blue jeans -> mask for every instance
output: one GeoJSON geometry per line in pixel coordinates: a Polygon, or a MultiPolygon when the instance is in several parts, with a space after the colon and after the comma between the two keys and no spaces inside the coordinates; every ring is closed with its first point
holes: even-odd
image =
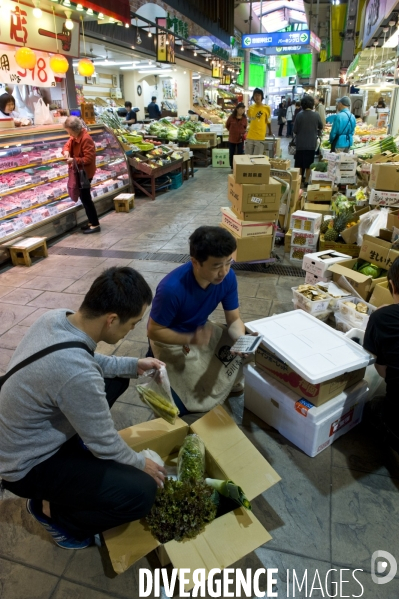
{"type": "Polygon", "coordinates": [[[291,137],[293,132],[293,121],[287,121],[287,137],[291,137]]]}

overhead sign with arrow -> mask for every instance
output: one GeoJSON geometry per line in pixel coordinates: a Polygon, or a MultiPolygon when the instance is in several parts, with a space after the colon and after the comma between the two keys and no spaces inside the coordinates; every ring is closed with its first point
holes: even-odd
{"type": "Polygon", "coordinates": [[[310,46],[320,50],[320,40],[309,30],[303,30],[301,31],[294,31],[252,34],[247,34],[242,36],[242,47],[246,49],[257,48],[286,48],[291,46],[297,49],[291,53],[297,51],[298,46],[310,46]]]}

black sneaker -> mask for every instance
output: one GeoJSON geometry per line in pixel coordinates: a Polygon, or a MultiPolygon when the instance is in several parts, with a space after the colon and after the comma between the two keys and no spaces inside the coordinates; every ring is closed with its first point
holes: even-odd
{"type": "Polygon", "coordinates": [[[79,228],[83,231],[84,231],[90,228],[91,224],[90,226],[90,223],[88,223],[84,225],[79,228]]]}
{"type": "Polygon", "coordinates": [[[100,225],[96,226],[89,225],[87,229],[83,230],[84,235],[85,234],[89,234],[101,232],[101,228],[100,225]]]}

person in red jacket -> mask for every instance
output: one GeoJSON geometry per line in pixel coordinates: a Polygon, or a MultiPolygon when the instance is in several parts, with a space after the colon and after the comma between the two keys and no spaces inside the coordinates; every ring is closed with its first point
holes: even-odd
{"type": "MultiPolygon", "coordinates": [[[[71,169],[74,158],[79,167],[84,169],[90,182],[93,178],[96,170],[96,150],[94,142],[91,136],[83,126],[82,120],[75,116],[71,116],[65,120],[64,127],[70,136],[63,149],[63,155],[71,169]]],[[[80,198],[87,215],[88,223],[82,227],[83,233],[88,234],[99,232],[101,231],[97,214],[91,195],[91,189],[80,189],[80,198]]]]}
{"type": "Polygon", "coordinates": [[[226,127],[229,132],[229,156],[231,169],[233,169],[233,158],[234,154],[244,154],[244,143],[247,126],[247,118],[245,115],[245,106],[241,101],[236,107],[228,118],[226,123],[226,127]]]}

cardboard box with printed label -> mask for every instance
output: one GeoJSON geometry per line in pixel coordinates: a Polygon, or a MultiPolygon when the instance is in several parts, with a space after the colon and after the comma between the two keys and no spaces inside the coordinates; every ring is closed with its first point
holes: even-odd
{"type": "Polygon", "coordinates": [[[222,219],[222,225],[241,238],[265,235],[273,235],[274,223],[272,222],[267,222],[247,221],[239,219],[229,207],[221,207],[222,219]]]}
{"type": "Polygon", "coordinates": [[[315,407],[314,404],[288,389],[256,366],[246,365],[244,369],[245,384],[244,401],[244,407],[251,411],[312,458],[327,447],[336,439],[350,430],[361,421],[363,410],[367,397],[368,389],[366,381],[362,381],[344,391],[320,407],[315,407]]]}
{"type": "MultiPolygon", "coordinates": [[[[153,420],[124,429],[120,433],[123,440],[133,449],[138,452],[148,448],[156,452],[168,463],[172,463],[186,436],[191,433],[199,435],[204,443],[206,451],[206,472],[208,476],[218,479],[231,479],[242,488],[250,501],[267,490],[279,481],[280,477],[244,434],[240,430],[222,406],[218,406],[189,426],[178,417],[174,426],[161,419],[153,420]]],[[[191,573],[188,577],[190,581],[185,586],[186,592],[194,586],[192,575],[195,569],[204,568],[207,576],[212,568],[224,569],[270,540],[271,536],[250,510],[238,508],[215,520],[206,526],[205,530],[195,538],[179,542],[172,540],[162,546],[175,569],[188,568],[191,573]],[[230,548],[226,554],[226,547],[230,548]]],[[[119,574],[125,571],[136,562],[162,545],[150,532],[143,521],[135,521],[104,532],[103,534],[113,568],[119,574]]]]}
{"type": "Polygon", "coordinates": [[[233,255],[234,261],[239,263],[244,262],[266,260],[270,258],[273,244],[273,235],[265,235],[253,237],[247,237],[243,238],[239,237],[230,229],[221,223],[221,225],[228,230],[236,238],[237,248],[233,255]]]}
{"type": "Polygon", "coordinates": [[[301,230],[313,233],[319,232],[322,220],[321,215],[316,213],[307,212],[299,210],[295,212],[291,215],[290,224],[291,229],[301,230]]]}
{"type": "Polygon", "coordinates": [[[377,308],[386,305],[391,305],[394,303],[392,295],[390,291],[388,281],[384,281],[386,282],[378,283],[374,288],[372,294],[369,301],[370,304],[377,307],[377,308]]]}
{"type": "Polygon", "coordinates": [[[306,255],[303,260],[302,269],[309,273],[310,273],[319,277],[328,277],[331,281],[332,275],[328,269],[334,264],[351,258],[348,255],[331,250],[327,251],[321,251],[306,255]]]}
{"type": "Polygon", "coordinates": [[[368,235],[364,235],[359,257],[364,260],[372,263],[386,270],[392,265],[395,259],[399,257],[399,251],[392,249],[392,243],[388,241],[368,235]]]}
{"type": "Polygon", "coordinates": [[[309,202],[305,201],[303,209],[305,212],[309,212],[318,213],[322,215],[332,215],[333,213],[329,203],[319,203],[309,202]]]}
{"type": "Polygon", "coordinates": [[[332,272],[329,276],[321,277],[318,276],[308,272],[306,272],[305,279],[305,283],[308,284],[315,285],[318,283],[324,283],[332,281],[332,272]]]}
{"type": "Polygon", "coordinates": [[[293,229],[292,232],[292,242],[291,240],[292,245],[301,246],[309,248],[314,248],[314,252],[317,247],[319,236],[319,232],[313,233],[306,231],[293,229]]]}
{"type": "Polygon", "coordinates": [[[319,250],[324,251],[333,250],[338,252],[342,252],[342,253],[352,257],[357,257],[360,253],[360,247],[356,243],[352,244],[348,243],[342,243],[329,241],[325,241],[325,238],[323,234],[321,234],[319,244],[319,250]]]}
{"type": "Polygon", "coordinates": [[[301,169],[296,167],[281,171],[275,175],[281,179],[289,181],[296,181],[301,179],[301,172],[300,174],[301,169]]]}
{"type": "Polygon", "coordinates": [[[370,211],[370,206],[364,206],[366,207],[355,210],[351,218],[352,222],[356,222],[358,223],[346,229],[341,232],[341,236],[344,240],[346,244],[357,244],[358,233],[360,222],[360,216],[370,211]]]}
{"type": "Polygon", "coordinates": [[[371,205],[390,206],[394,206],[399,205],[399,191],[383,191],[372,189],[370,193],[369,202],[371,205]]]}
{"type": "Polygon", "coordinates": [[[235,182],[233,175],[228,175],[228,199],[237,209],[243,212],[269,211],[270,212],[278,211],[280,205],[281,191],[281,184],[271,177],[268,184],[255,185],[256,184],[240,184],[235,182]]]}
{"type": "Polygon", "coordinates": [[[301,375],[297,373],[287,364],[265,346],[262,343],[257,350],[255,356],[256,365],[267,372],[271,376],[283,385],[301,396],[315,406],[319,406],[332,399],[349,387],[357,383],[364,378],[365,368],[361,368],[348,373],[343,374],[321,383],[314,385],[305,380],[301,375]]]}
{"type": "Polygon", "coordinates": [[[290,261],[295,262],[298,266],[302,264],[305,255],[311,253],[313,253],[316,248],[317,250],[317,246],[315,247],[305,247],[301,245],[297,245],[291,244],[290,251],[290,261]]]}
{"type": "Polygon", "coordinates": [[[259,210],[254,212],[243,212],[240,210],[238,205],[232,204],[231,209],[234,214],[242,221],[263,222],[267,222],[267,223],[275,221],[278,217],[278,211],[263,211],[259,210]]]}
{"type": "Polygon", "coordinates": [[[391,230],[393,229],[393,227],[399,228],[399,210],[391,210],[393,211],[388,214],[387,224],[387,228],[391,230]]]}
{"type": "Polygon", "coordinates": [[[372,165],[369,183],[369,187],[372,189],[397,192],[399,189],[399,162],[394,163],[375,163],[372,165]]]}
{"type": "Polygon", "coordinates": [[[213,132],[200,132],[196,133],[196,138],[200,141],[208,141],[211,147],[212,147],[216,146],[218,141],[217,138],[217,134],[213,132]]]}
{"type": "Polygon", "coordinates": [[[307,192],[307,200],[310,202],[315,202],[319,201],[326,202],[330,202],[332,197],[332,189],[331,185],[317,183],[319,184],[308,185],[307,192]]]}
{"type": "Polygon", "coordinates": [[[367,301],[374,287],[379,283],[387,281],[385,276],[374,279],[370,276],[368,276],[353,270],[353,267],[357,261],[357,259],[353,259],[351,260],[345,260],[339,263],[334,264],[328,268],[333,274],[333,281],[339,284],[339,286],[344,288],[350,291],[350,286],[362,298],[367,301]]]}
{"type": "Polygon", "coordinates": [[[321,172],[316,170],[312,170],[311,173],[311,183],[318,183],[322,182],[326,184],[332,185],[335,177],[327,172],[321,172]]]}
{"type": "Polygon", "coordinates": [[[271,166],[268,157],[264,156],[240,155],[235,155],[233,158],[233,174],[235,182],[241,184],[265,184],[269,183],[271,166]]]}

